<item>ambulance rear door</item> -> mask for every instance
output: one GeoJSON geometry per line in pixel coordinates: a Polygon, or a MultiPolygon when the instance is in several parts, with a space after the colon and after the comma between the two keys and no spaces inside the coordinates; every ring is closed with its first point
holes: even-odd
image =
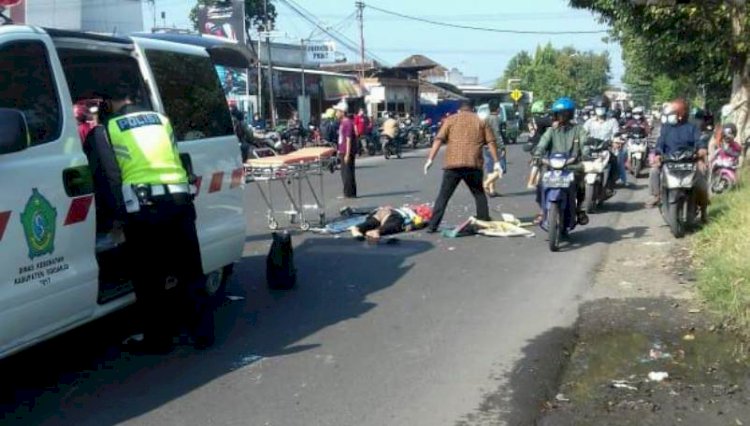
{"type": "Polygon", "coordinates": [[[145,59],[142,71],[151,85],[157,89],[152,95],[152,101],[171,121],[179,151],[188,156],[194,173],[198,178],[198,192],[195,202],[197,214],[197,230],[200,244],[203,270],[207,274],[230,265],[241,258],[245,237],[244,194],[244,174],[239,147],[239,142],[234,132],[227,102],[212,60],[205,48],[190,45],[137,37],[134,40],[140,57],[145,59]]]}

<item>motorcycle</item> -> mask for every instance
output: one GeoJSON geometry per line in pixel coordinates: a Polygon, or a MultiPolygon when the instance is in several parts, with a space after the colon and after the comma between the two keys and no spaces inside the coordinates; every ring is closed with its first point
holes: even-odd
{"type": "Polygon", "coordinates": [[[420,124],[418,131],[418,145],[423,146],[431,146],[434,138],[433,128],[432,124],[432,120],[428,119],[424,119],[420,124]]]}
{"type": "Polygon", "coordinates": [[[626,133],[626,143],[628,159],[628,163],[630,164],[630,172],[636,179],[644,168],[644,164],[647,160],[649,151],[646,130],[641,127],[634,127],[628,129],[626,133]]]}
{"type": "Polygon", "coordinates": [[[585,175],[585,188],[584,211],[588,213],[594,212],[596,208],[601,206],[605,200],[611,197],[611,194],[607,194],[607,188],[608,180],[610,175],[611,161],[610,142],[593,138],[589,138],[586,144],[590,146],[590,153],[584,157],[582,162],[585,175]]]}
{"type": "Polygon", "coordinates": [[[694,149],[684,149],[662,157],[661,184],[661,202],[660,211],[675,238],[681,238],[685,235],[686,227],[694,225],[697,217],[697,199],[694,189],[697,173],[696,154],[694,149]]]}
{"type": "Polygon", "coordinates": [[[734,155],[726,151],[722,143],[717,149],[711,162],[711,173],[710,181],[711,189],[714,194],[720,194],[733,188],[737,183],[737,178],[738,158],[734,155]]]}
{"type": "Polygon", "coordinates": [[[543,217],[541,228],[548,232],[549,247],[552,252],[558,251],[561,239],[577,226],[575,177],[574,172],[567,168],[576,159],[564,154],[553,154],[548,158],[541,161],[549,169],[542,175],[542,195],[543,217]]]}
{"type": "Polygon", "coordinates": [[[379,138],[382,151],[385,159],[388,160],[394,155],[399,159],[403,158],[402,157],[400,138],[397,136],[396,138],[392,138],[385,134],[381,134],[379,138]]]}

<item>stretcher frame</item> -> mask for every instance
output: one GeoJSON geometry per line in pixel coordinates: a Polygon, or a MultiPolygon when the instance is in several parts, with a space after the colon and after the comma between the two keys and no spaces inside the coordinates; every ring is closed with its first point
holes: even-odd
{"type": "Polygon", "coordinates": [[[319,226],[325,226],[326,222],[325,209],[325,197],[324,172],[332,170],[335,165],[335,150],[323,150],[311,148],[302,150],[286,155],[280,155],[263,156],[259,149],[252,152],[256,158],[247,161],[244,165],[245,169],[246,183],[255,183],[267,208],[266,218],[269,229],[274,230],[279,228],[278,215],[284,215],[288,216],[290,224],[299,226],[300,230],[307,231],[313,227],[305,211],[311,211],[318,215],[319,226]],[[278,210],[275,206],[272,192],[274,181],[280,184],[290,204],[290,208],[286,210],[278,210]],[[308,198],[312,198],[315,204],[305,204],[305,190],[309,190],[308,198]],[[317,153],[312,155],[303,155],[308,150],[317,153]],[[317,176],[317,189],[312,181],[317,176]]]}

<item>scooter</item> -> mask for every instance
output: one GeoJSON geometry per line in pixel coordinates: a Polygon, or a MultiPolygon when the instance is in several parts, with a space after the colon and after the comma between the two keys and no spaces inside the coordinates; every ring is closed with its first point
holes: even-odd
{"type": "Polygon", "coordinates": [[[697,199],[694,189],[697,173],[696,154],[694,149],[686,149],[662,156],[661,186],[661,202],[660,211],[675,238],[682,238],[685,234],[686,228],[694,225],[697,217],[697,199]]]}
{"type": "Polygon", "coordinates": [[[385,134],[381,134],[379,139],[384,157],[387,160],[391,158],[394,154],[400,160],[402,157],[400,138],[397,136],[396,138],[392,138],[385,134]]]}
{"type": "Polygon", "coordinates": [[[559,251],[561,239],[567,235],[577,226],[575,175],[568,167],[576,159],[565,154],[553,154],[548,158],[541,161],[549,169],[542,175],[542,195],[543,217],[541,228],[548,232],[549,247],[552,252],[559,251]]]}
{"type": "Polygon", "coordinates": [[[634,177],[638,178],[648,157],[648,146],[646,130],[641,127],[635,127],[627,130],[626,137],[626,143],[628,159],[630,166],[630,172],[634,177]]]}
{"type": "Polygon", "coordinates": [[[587,213],[592,213],[606,201],[609,197],[606,190],[610,174],[611,162],[610,142],[593,138],[589,138],[586,143],[590,146],[590,151],[588,155],[584,157],[582,163],[585,175],[585,196],[583,209],[587,213]]]}
{"type": "Polygon", "coordinates": [[[736,155],[727,151],[722,143],[714,154],[711,164],[711,173],[710,182],[712,194],[720,194],[735,187],[737,183],[737,171],[739,159],[736,155]]]}

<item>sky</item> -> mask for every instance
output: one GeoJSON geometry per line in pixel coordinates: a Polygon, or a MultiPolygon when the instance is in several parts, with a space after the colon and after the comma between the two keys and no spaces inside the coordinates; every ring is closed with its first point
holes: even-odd
{"type": "MultiPolygon", "coordinates": [[[[422,54],[449,68],[458,68],[467,76],[478,76],[481,84],[491,85],[503,72],[508,61],[521,50],[533,52],[537,45],[550,42],[556,47],[572,46],[579,50],[599,52],[608,51],[611,59],[612,84],[619,84],[624,71],[619,44],[602,41],[606,34],[536,35],[495,33],[441,27],[389,15],[366,7],[364,13],[365,49],[392,66],[413,54],[422,54]]],[[[419,16],[433,20],[456,24],[514,30],[553,31],[583,31],[606,30],[606,25],[598,23],[596,17],[587,11],[570,8],[566,0],[369,0],[372,6],[402,14],[419,16]]],[[[358,25],[353,14],[355,10],[354,0],[293,0],[311,13],[314,19],[338,30],[350,39],[358,43],[359,37],[358,25]]],[[[274,41],[298,43],[301,38],[308,38],[314,30],[314,26],[304,20],[280,2],[275,1],[278,14],[276,26],[278,37],[274,41]]],[[[155,0],[158,25],[162,25],[160,12],[166,12],[166,25],[184,28],[192,27],[187,16],[194,2],[190,0],[155,0]]],[[[147,4],[144,8],[144,28],[150,28],[153,23],[152,7],[147,4]]],[[[350,61],[358,61],[359,54],[342,49],[350,61]]],[[[312,38],[320,41],[328,38],[318,30],[312,38]]]]}

